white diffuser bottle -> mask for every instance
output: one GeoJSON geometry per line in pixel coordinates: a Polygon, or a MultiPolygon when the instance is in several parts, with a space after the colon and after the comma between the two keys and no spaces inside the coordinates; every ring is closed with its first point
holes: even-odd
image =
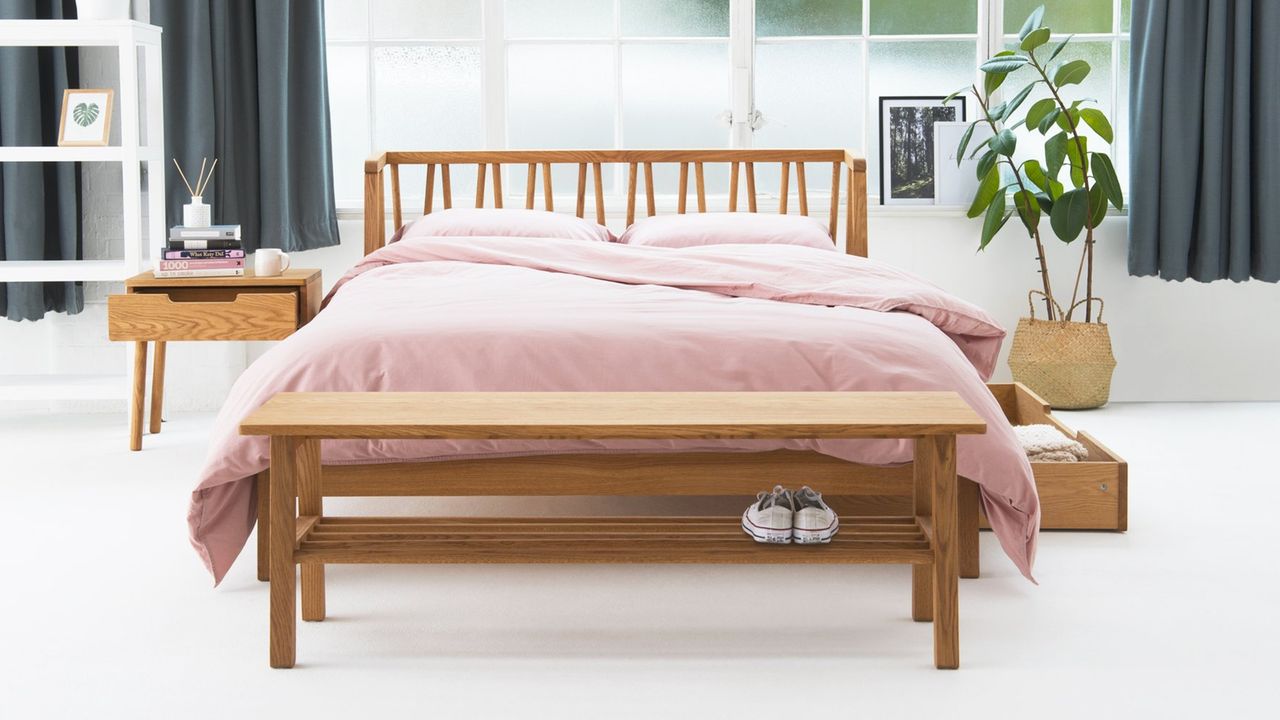
{"type": "Polygon", "coordinates": [[[196,195],[191,197],[191,202],[183,206],[183,225],[187,227],[193,227],[198,228],[209,227],[211,223],[211,210],[209,205],[203,202],[202,196],[196,195]]]}

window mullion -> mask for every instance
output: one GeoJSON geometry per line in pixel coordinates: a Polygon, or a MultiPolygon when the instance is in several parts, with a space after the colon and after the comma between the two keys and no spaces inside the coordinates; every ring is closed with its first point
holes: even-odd
{"type": "Polygon", "coordinates": [[[481,87],[485,147],[490,149],[505,148],[507,143],[506,128],[506,48],[503,0],[484,0],[482,11],[482,64],[481,87]]]}
{"type": "Polygon", "coordinates": [[[753,145],[751,118],[755,110],[753,89],[754,81],[755,0],[731,0],[730,29],[730,111],[731,115],[730,138],[730,147],[747,148],[753,145]]]}

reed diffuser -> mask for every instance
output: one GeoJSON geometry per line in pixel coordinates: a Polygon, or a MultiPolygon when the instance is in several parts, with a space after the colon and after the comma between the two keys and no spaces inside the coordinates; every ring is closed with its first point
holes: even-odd
{"type": "Polygon", "coordinates": [[[218,163],[216,157],[206,173],[207,158],[203,158],[196,184],[193,186],[188,180],[180,165],[175,158],[173,162],[191,197],[191,202],[183,206],[183,225],[187,227],[209,227],[211,223],[211,207],[203,201],[203,193],[212,177],[218,163]]]}

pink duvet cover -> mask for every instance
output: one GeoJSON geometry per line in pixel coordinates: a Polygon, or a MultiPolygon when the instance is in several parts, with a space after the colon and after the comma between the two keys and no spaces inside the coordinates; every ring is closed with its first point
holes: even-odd
{"type": "MultiPolygon", "coordinates": [[[[268,440],[238,435],[240,421],[280,391],[345,391],[956,390],[988,421],[988,433],[958,440],[958,472],[981,484],[984,509],[1005,551],[1024,575],[1031,576],[1040,509],[1029,465],[996,401],[983,385],[994,367],[1004,331],[979,309],[901,271],[864,259],[812,248],[780,245],[722,245],[675,249],[549,239],[509,238],[423,238],[401,241],[371,254],[340,281],[320,314],[300,331],[272,348],[239,377],[216,421],[210,449],[188,512],[191,540],[217,582],[223,578],[250,534],[255,517],[250,477],[268,467],[268,440]]],[[[362,463],[556,452],[697,451],[806,449],[861,463],[888,464],[910,461],[910,442],[887,440],[758,441],[502,441],[328,441],[322,448],[325,463],[362,463]]]]}

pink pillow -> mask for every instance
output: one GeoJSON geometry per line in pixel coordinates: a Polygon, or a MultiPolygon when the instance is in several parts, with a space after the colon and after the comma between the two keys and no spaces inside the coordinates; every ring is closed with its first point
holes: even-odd
{"type": "Polygon", "coordinates": [[[808,216],[747,213],[692,213],[681,215],[654,216],[636,222],[629,227],[618,241],[626,244],[671,247],[685,247],[718,244],[789,244],[831,250],[836,249],[825,224],[808,216]]]}
{"type": "Polygon", "coordinates": [[[610,242],[616,239],[608,229],[594,222],[571,215],[540,210],[475,208],[454,208],[430,213],[406,226],[393,240],[423,237],[451,236],[456,237],[500,236],[505,237],[538,237],[610,242]]]}

